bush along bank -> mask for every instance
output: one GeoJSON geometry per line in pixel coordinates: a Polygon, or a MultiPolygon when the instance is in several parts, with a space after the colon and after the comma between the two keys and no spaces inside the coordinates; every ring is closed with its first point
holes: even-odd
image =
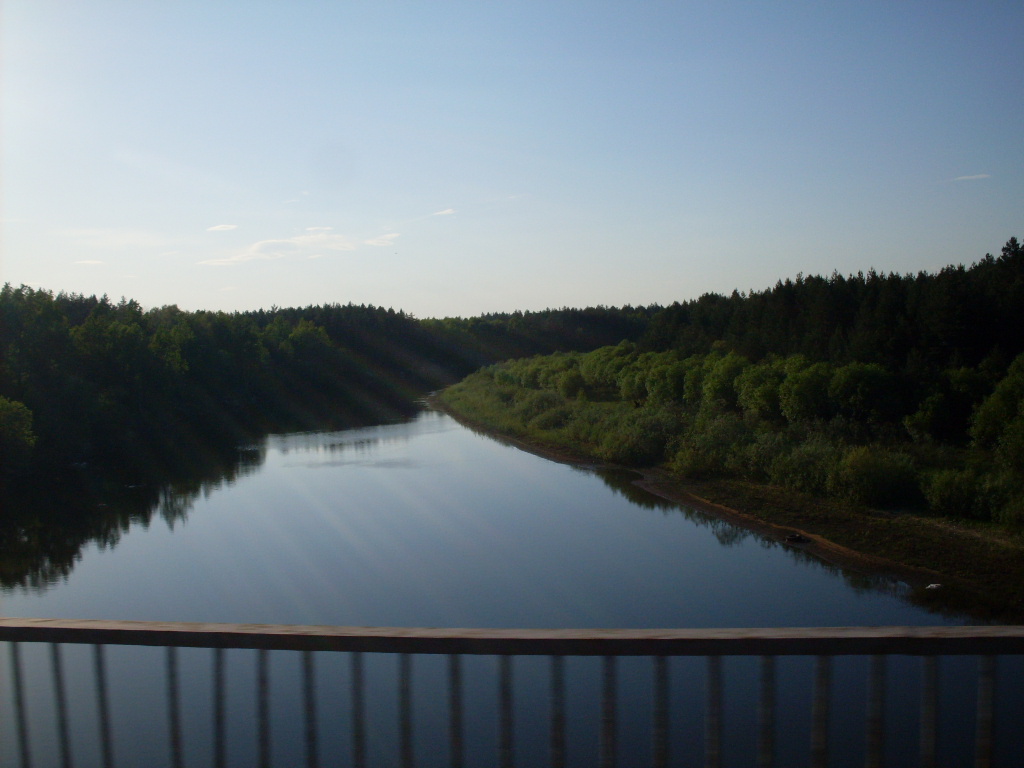
{"type": "Polygon", "coordinates": [[[921,388],[877,364],[813,362],[799,355],[751,360],[720,347],[708,353],[681,357],[677,351],[650,352],[627,342],[586,353],[568,353],[510,361],[484,368],[441,393],[440,402],[452,412],[488,429],[544,447],[630,467],[656,467],[707,497],[782,525],[804,527],[851,549],[944,574],[970,585],[974,598],[986,592],[986,617],[1024,614],[1024,354],[1002,370],[992,364],[948,370],[929,388],[921,388]],[[778,503],[780,492],[794,503],[778,503]]]}

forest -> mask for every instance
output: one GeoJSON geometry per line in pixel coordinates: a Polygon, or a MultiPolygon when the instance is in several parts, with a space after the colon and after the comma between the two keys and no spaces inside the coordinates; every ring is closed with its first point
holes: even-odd
{"type": "Polygon", "coordinates": [[[442,395],[451,410],[504,433],[629,466],[663,466],[680,478],[735,478],[880,508],[924,510],[959,518],[1024,525],[1024,248],[1012,237],[997,257],[990,254],[970,266],[950,266],[937,273],[797,277],[758,293],[706,296],[659,311],[637,341],[625,341],[589,352],[573,351],[503,362],[483,369],[442,395]]]}
{"type": "Polygon", "coordinates": [[[333,305],[236,313],[182,310],[173,305],[145,310],[138,302],[5,285],[0,293],[0,485],[70,467],[87,466],[134,479],[202,464],[224,448],[269,431],[352,426],[400,417],[415,411],[415,399],[498,359],[564,350],[587,350],[624,339],[639,339],[655,309],[597,308],[489,315],[470,319],[418,320],[403,312],[371,306],[333,305]]]}
{"type": "Polygon", "coordinates": [[[879,506],[915,506],[953,515],[1012,522],[1024,519],[1024,249],[1014,237],[996,255],[934,273],[798,276],[759,292],[708,295],[666,307],[568,308],[445,319],[417,319],[401,311],[365,305],[328,305],[231,313],[143,307],[136,302],[5,285],[0,293],[0,486],[34,481],[58,469],[87,465],[130,478],[195,466],[254,435],[276,430],[352,426],[409,414],[417,397],[479,371],[444,395],[450,406],[503,431],[580,450],[605,460],[640,466],[663,465],[682,476],[736,477],[879,506]]]}

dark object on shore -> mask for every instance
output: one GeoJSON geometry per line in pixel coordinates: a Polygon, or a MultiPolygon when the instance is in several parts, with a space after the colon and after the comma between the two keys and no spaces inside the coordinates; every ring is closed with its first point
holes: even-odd
{"type": "Polygon", "coordinates": [[[798,533],[794,533],[786,536],[786,540],[788,543],[799,544],[805,544],[810,542],[810,539],[798,533]]]}

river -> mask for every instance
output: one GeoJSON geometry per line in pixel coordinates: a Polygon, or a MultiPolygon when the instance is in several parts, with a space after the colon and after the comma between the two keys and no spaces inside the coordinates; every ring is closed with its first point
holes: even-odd
{"type": "MultiPolygon", "coordinates": [[[[792,548],[638,490],[623,473],[607,473],[550,461],[470,430],[444,414],[426,408],[410,421],[344,431],[273,435],[246,448],[242,465],[187,489],[149,489],[153,510],[82,546],[73,564],[28,584],[5,586],[0,601],[5,616],[381,626],[495,627],[729,627],[965,624],[963,617],[935,615],[909,602],[900,584],[847,573],[792,548]]],[[[116,706],[130,722],[146,697],[138,690],[116,706]]],[[[15,765],[8,717],[0,760],[15,765]]],[[[46,675],[44,658],[28,655],[28,674],[46,675]]],[[[950,696],[973,684],[967,671],[963,682],[953,672],[950,696]]],[[[730,667],[734,683],[747,677],[742,662],[730,667]]],[[[140,675],[131,658],[147,658],[152,649],[139,649],[126,663],[140,675]]],[[[791,677],[804,680],[810,667],[797,665],[791,677]]],[[[245,682],[238,681],[238,707],[246,703],[245,682]]],[[[737,701],[753,699],[740,681],[737,701]]],[[[863,670],[836,673],[854,680],[863,670]]],[[[38,697],[39,718],[48,705],[38,697]]],[[[529,678],[529,660],[518,667],[529,678]]],[[[83,750],[96,747],[82,735],[83,750]]]]}

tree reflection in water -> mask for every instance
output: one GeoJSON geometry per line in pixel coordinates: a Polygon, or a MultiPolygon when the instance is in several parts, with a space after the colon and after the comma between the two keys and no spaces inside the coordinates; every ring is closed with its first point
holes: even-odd
{"type": "Polygon", "coordinates": [[[29,478],[15,487],[6,489],[0,499],[0,587],[7,589],[20,587],[39,593],[68,578],[86,546],[93,544],[102,549],[113,548],[133,525],[149,526],[155,516],[172,528],[187,518],[197,497],[259,470],[266,456],[265,439],[244,447],[208,444],[181,449],[184,460],[176,466],[153,465],[129,478],[98,474],[88,467],[78,467],[29,478]]]}

